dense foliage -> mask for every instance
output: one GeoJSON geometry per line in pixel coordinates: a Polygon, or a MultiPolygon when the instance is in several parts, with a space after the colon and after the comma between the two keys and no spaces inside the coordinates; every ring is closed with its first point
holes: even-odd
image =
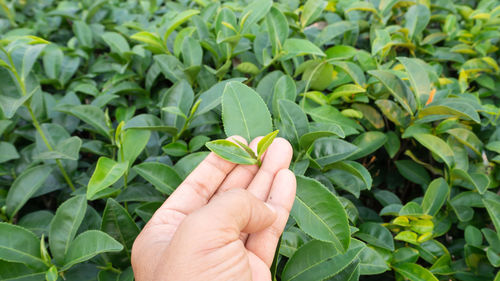
{"type": "MultiPolygon", "coordinates": [[[[231,1],[95,0],[69,1],[39,0],[0,0],[0,207],[0,280],[134,280],[130,265],[131,246],[138,233],[161,203],[208,153],[205,143],[237,133],[249,140],[276,130],[294,146],[292,169],[297,176],[297,197],[272,270],[278,280],[500,280],[500,173],[499,80],[500,0],[372,0],[368,1],[340,0],[235,0],[231,1]]],[[[207,147],[233,161],[253,165],[261,160],[240,147],[216,140],[207,147]]]]}

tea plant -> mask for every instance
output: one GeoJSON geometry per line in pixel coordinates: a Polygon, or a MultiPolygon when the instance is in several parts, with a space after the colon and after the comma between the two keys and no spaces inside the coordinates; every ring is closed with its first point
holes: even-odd
{"type": "Polygon", "coordinates": [[[107,1],[0,0],[0,220],[0,280],[134,280],[129,260],[133,241],[152,214],[211,150],[224,159],[242,164],[260,165],[263,153],[276,136],[286,138],[295,149],[291,169],[297,176],[297,196],[271,271],[276,280],[500,280],[500,172],[499,83],[500,0],[381,0],[359,1],[345,0],[165,1],[161,0],[107,1]],[[244,144],[221,140],[236,134],[248,140],[264,135],[255,152],[244,144]]]}

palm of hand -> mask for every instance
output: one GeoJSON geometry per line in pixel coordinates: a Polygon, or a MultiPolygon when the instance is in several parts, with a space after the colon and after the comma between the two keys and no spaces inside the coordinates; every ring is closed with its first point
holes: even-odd
{"type": "MultiPolygon", "coordinates": [[[[132,260],[137,281],[144,281],[161,280],[173,280],[181,276],[183,280],[270,280],[269,268],[271,264],[279,237],[286,223],[295,196],[295,178],[288,168],[292,155],[292,149],[286,140],[278,138],[272,144],[264,156],[262,167],[232,164],[211,153],[185,180],[157,211],[145,227],[134,244],[132,260]],[[246,189],[258,199],[267,202],[276,212],[276,216],[258,218],[260,224],[271,225],[261,231],[255,232],[255,227],[245,228],[240,234],[240,229],[229,227],[227,223],[239,210],[227,213],[214,211],[210,221],[200,221],[198,213],[204,212],[210,207],[209,203],[219,200],[220,195],[231,189],[246,189]],[[176,264],[167,268],[165,264],[176,264]],[[180,233],[189,233],[189,235],[180,235],[180,233]]],[[[240,192],[232,192],[236,200],[249,200],[240,192]]],[[[257,137],[249,146],[255,148],[259,140],[257,137]]],[[[241,201],[242,208],[246,201],[241,201]]]]}

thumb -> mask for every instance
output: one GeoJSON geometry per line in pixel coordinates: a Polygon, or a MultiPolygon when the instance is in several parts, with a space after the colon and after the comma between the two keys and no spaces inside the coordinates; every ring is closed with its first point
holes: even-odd
{"type": "Polygon", "coordinates": [[[205,206],[193,214],[193,218],[197,223],[199,231],[217,230],[221,230],[225,232],[229,231],[239,237],[240,232],[251,233],[257,232],[266,228],[272,224],[276,218],[276,211],[269,205],[258,199],[248,191],[243,189],[232,189],[214,198],[205,206]]]}

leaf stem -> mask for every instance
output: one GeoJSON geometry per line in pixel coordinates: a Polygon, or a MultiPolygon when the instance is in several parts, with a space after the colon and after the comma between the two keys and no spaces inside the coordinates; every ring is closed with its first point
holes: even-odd
{"type": "MultiPolygon", "coordinates": [[[[48,150],[50,151],[54,151],[53,147],[50,144],[37,119],[29,102],[32,99],[30,98],[24,103],[32,119],[34,125],[37,131],[40,135],[48,150]]],[[[20,77],[11,56],[7,53],[8,58],[11,65],[10,70],[14,75],[20,87],[22,96],[26,96],[27,93],[26,88],[24,77],[20,77]]],[[[60,170],[63,177],[73,192],[75,188],[70,178],[64,168],[60,160],[61,159],[55,159],[56,163],[60,170]]]]}
{"type": "MultiPolygon", "coordinates": [[[[40,135],[48,150],[50,151],[54,151],[53,147],[51,146],[40,125],[31,107],[28,103],[24,103],[27,108],[33,121],[33,123],[37,131],[40,135]]],[[[63,177],[72,190],[73,191],[75,191],[75,188],[70,178],[64,168],[60,160],[61,159],[55,159],[56,163],[60,170],[63,177]]]]}

